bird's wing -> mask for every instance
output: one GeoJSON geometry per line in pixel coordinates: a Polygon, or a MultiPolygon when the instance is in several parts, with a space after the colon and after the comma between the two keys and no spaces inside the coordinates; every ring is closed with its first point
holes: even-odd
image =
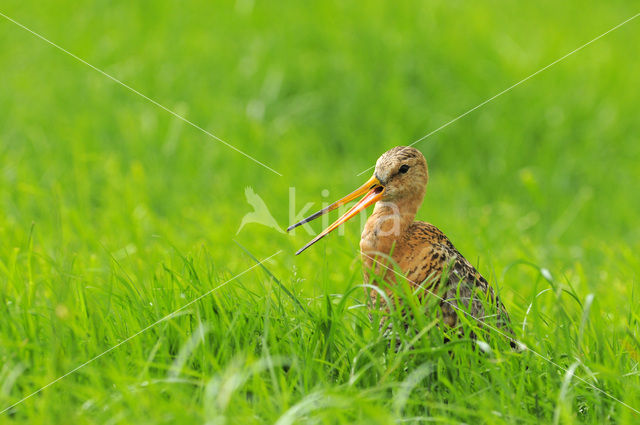
{"type": "Polygon", "coordinates": [[[508,316],[502,304],[487,281],[455,247],[442,231],[430,223],[420,222],[414,222],[407,233],[409,250],[414,257],[409,260],[415,266],[405,271],[407,278],[414,282],[419,282],[438,291],[445,300],[441,303],[445,322],[453,326],[457,320],[457,314],[453,305],[462,302],[466,310],[470,311],[475,318],[483,320],[491,313],[485,311],[486,302],[481,301],[480,297],[484,297],[488,302],[496,306],[495,311],[498,320],[489,320],[501,327],[508,326],[508,316]]]}

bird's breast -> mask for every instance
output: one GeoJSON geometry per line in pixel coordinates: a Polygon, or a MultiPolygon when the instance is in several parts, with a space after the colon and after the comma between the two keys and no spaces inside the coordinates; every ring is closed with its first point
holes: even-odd
{"type": "Polygon", "coordinates": [[[452,254],[436,237],[441,233],[433,226],[422,223],[414,223],[397,233],[390,230],[390,225],[379,220],[371,220],[372,216],[363,230],[360,246],[362,255],[365,282],[369,282],[372,272],[378,276],[383,276],[385,281],[391,284],[396,282],[396,273],[401,273],[411,282],[418,285],[431,276],[439,275],[448,261],[452,259],[452,254]],[[397,266],[400,270],[392,270],[397,266]]]}

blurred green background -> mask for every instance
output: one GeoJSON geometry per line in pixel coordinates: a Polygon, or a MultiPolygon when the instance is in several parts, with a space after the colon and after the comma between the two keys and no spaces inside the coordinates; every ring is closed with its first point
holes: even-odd
{"type": "MultiPolygon", "coordinates": [[[[27,368],[0,396],[7,405],[210,288],[198,286],[184,301],[174,298],[165,311],[142,300],[136,306],[106,300],[125,291],[116,276],[127,275],[132,287],[161,288],[157,272],[183,255],[205,256],[217,274],[232,276],[253,263],[233,242],[234,238],[261,259],[283,249],[268,267],[305,298],[340,291],[361,277],[357,249],[360,231],[357,223],[347,224],[344,237],[333,235],[298,257],[292,254],[311,237],[304,232],[288,236],[252,223],[236,235],[242,217],[253,209],[244,198],[248,185],[263,199],[283,229],[290,223],[289,187],[295,187],[296,211],[308,202],[331,202],[361,184],[369,175],[356,176],[391,147],[412,142],[637,13],[639,4],[628,1],[454,2],[316,1],[253,2],[98,1],[87,4],[4,0],[0,11],[282,173],[282,177],[270,172],[8,21],[0,17],[0,295],[3,311],[1,362],[27,368]],[[73,323],[74,311],[100,311],[101,320],[120,321],[122,333],[85,346],[75,337],[86,322],[73,323]],[[55,322],[66,320],[70,339],[56,340],[55,322]],[[39,364],[38,357],[58,354],[59,358],[39,364]]],[[[425,202],[417,217],[439,226],[473,264],[498,287],[516,323],[539,288],[527,267],[510,267],[523,260],[549,270],[556,280],[569,283],[582,298],[592,292],[611,323],[623,323],[638,277],[640,148],[638,106],[640,20],[634,20],[416,145],[426,155],[431,175],[425,202]]]]}

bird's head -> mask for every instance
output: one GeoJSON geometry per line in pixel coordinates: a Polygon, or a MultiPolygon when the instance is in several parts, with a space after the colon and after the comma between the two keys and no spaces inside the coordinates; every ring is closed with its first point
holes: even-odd
{"type": "Polygon", "coordinates": [[[397,146],[384,153],[377,161],[373,178],[375,178],[383,188],[381,195],[381,200],[388,202],[393,202],[406,197],[415,197],[419,196],[421,200],[428,180],[428,172],[426,160],[420,151],[412,147],[397,146]]]}
{"type": "Polygon", "coordinates": [[[377,160],[373,176],[362,186],[350,194],[288,228],[287,232],[327,213],[363,195],[365,196],[335,222],[319,234],[296,253],[300,253],[367,207],[381,200],[385,202],[398,202],[403,199],[414,198],[421,201],[424,195],[428,177],[427,163],[421,152],[413,147],[397,146],[386,152],[377,160]]]}

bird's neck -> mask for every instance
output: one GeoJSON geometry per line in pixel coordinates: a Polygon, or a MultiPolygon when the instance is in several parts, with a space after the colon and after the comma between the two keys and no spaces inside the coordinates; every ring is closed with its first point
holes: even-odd
{"type": "Polygon", "coordinates": [[[372,214],[366,222],[361,241],[361,250],[365,252],[389,254],[397,240],[401,239],[415,219],[416,214],[422,201],[422,197],[402,198],[387,202],[381,201],[377,203],[372,214]]]}

